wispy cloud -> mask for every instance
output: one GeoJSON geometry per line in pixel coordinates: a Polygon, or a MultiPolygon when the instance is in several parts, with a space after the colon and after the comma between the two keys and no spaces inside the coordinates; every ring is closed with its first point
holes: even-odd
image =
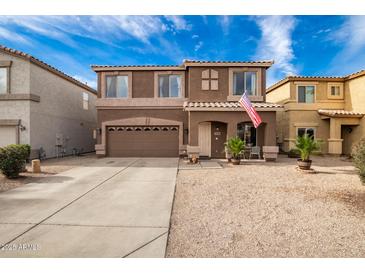
{"type": "Polygon", "coordinates": [[[284,76],[297,74],[297,70],[292,63],[295,58],[292,39],[292,33],[296,25],[296,21],[294,17],[290,16],[261,16],[254,18],[261,32],[261,38],[258,42],[257,50],[255,56],[258,59],[274,59],[275,63],[273,67],[269,70],[268,77],[268,85],[272,84],[284,76]]]}
{"type": "Polygon", "coordinates": [[[203,43],[204,42],[200,41],[195,45],[194,50],[194,51],[198,51],[203,45],[203,43]]]}
{"type": "Polygon", "coordinates": [[[345,73],[349,73],[354,70],[363,69],[365,68],[363,58],[359,58],[360,56],[364,57],[363,51],[365,48],[365,16],[350,16],[345,19],[343,24],[335,31],[329,32],[328,36],[328,40],[343,48],[334,56],[331,67],[330,73],[338,73],[343,74],[344,72],[344,68],[348,70],[345,73]]]}
{"type": "Polygon", "coordinates": [[[218,18],[220,26],[221,25],[223,33],[226,35],[229,33],[229,29],[231,21],[231,17],[229,16],[219,16],[218,18]]]}
{"type": "Polygon", "coordinates": [[[166,19],[173,25],[173,29],[178,30],[176,31],[183,30],[191,30],[192,26],[192,25],[187,22],[182,16],[165,16],[166,19]]]}
{"type": "Polygon", "coordinates": [[[21,43],[26,45],[30,45],[31,43],[27,38],[23,36],[16,33],[12,32],[5,28],[0,26],[0,38],[6,40],[16,43],[21,43]]]}

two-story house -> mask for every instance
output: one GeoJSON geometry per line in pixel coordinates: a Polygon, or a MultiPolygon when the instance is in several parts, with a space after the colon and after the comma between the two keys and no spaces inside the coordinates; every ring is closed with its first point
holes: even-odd
{"type": "Polygon", "coordinates": [[[265,102],[266,70],[272,65],[272,61],[246,62],[225,62],[195,61],[185,60],[181,65],[175,66],[150,65],[142,66],[107,66],[93,65],[92,69],[97,73],[98,81],[98,98],[96,102],[98,125],[98,132],[96,150],[97,154],[109,156],[157,156],[166,157],[179,155],[179,151],[187,145],[200,148],[200,155],[210,157],[224,157],[224,144],[229,137],[238,136],[245,140],[248,146],[276,145],[276,111],[282,106],[265,102]],[[251,100],[262,119],[263,123],[256,129],[252,125],[251,121],[244,109],[239,106],[238,101],[245,89],[248,93],[251,100]]]}
{"type": "Polygon", "coordinates": [[[365,113],[365,71],[361,71],[350,75],[342,77],[314,77],[292,76],[286,78],[278,82],[267,89],[267,100],[270,102],[279,103],[284,105],[284,111],[278,112],[277,119],[277,127],[278,141],[284,151],[288,151],[294,147],[296,137],[305,134],[312,136],[322,142],[321,152],[338,155],[343,154],[350,154],[352,146],[362,138],[365,137],[365,121],[363,117],[365,113]]]}
{"type": "Polygon", "coordinates": [[[96,91],[85,84],[67,75],[55,68],[23,52],[5,47],[0,45],[0,147],[10,144],[30,144],[32,148],[31,158],[45,157],[49,158],[61,155],[94,151],[95,141],[93,134],[96,128],[96,112],[95,107],[96,91]]]}

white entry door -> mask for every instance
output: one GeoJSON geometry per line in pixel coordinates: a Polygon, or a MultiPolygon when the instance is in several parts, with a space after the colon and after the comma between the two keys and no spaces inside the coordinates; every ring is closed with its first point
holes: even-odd
{"type": "Polygon", "coordinates": [[[16,127],[14,126],[0,126],[0,147],[2,147],[6,146],[10,144],[16,144],[17,142],[16,127]]]}
{"type": "Polygon", "coordinates": [[[204,122],[199,124],[199,128],[198,139],[200,150],[200,155],[202,156],[206,156],[211,157],[211,123],[209,122],[204,122]]]}

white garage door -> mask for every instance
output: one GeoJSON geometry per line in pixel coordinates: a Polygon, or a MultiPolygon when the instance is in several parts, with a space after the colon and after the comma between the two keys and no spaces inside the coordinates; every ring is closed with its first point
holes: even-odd
{"type": "Polygon", "coordinates": [[[14,126],[0,126],[0,147],[2,147],[11,144],[16,144],[16,127],[14,126]]]}

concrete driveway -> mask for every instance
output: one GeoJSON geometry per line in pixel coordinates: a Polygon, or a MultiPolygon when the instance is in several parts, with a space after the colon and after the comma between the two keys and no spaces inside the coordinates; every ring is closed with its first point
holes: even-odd
{"type": "Polygon", "coordinates": [[[44,179],[39,182],[5,192],[0,194],[0,257],[164,257],[168,233],[178,163],[178,159],[172,158],[102,158],[83,166],[72,169],[44,179]]]}

